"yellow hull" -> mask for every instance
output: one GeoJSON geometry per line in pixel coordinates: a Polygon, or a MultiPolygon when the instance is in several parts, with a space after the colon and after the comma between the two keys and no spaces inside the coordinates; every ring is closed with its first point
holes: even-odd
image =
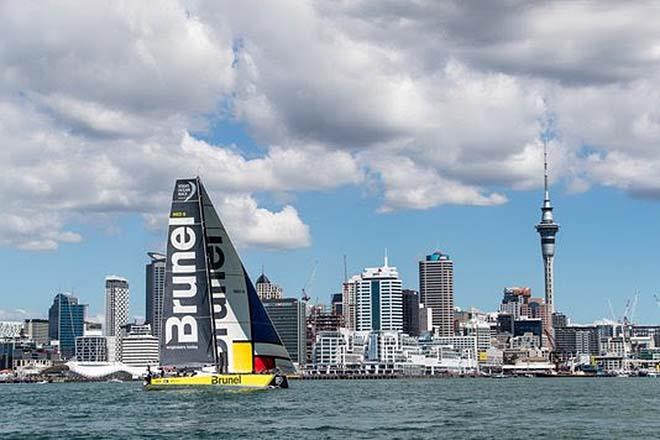
{"type": "Polygon", "coordinates": [[[153,378],[145,382],[145,390],[152,390],[182,387],[211,386],[230,387],[259,388],[288,388],[287,378],[281,375],[271,374],[201,374],[195,376],[175,377],[153,378]]]}

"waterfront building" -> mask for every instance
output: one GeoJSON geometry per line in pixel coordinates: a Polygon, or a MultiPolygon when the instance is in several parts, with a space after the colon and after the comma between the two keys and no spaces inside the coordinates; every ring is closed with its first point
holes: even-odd
{"type": "Polygon", "coordinates": [[[124,327],[124,331],[121,340],[121,362],[130,366],[142,367],[159,365],[159,339],[152,335],[152,330],[150,324],[139,325],[135,324],[129,324],[124,327]]]}
{"type": "Polygon", "coordinates": [[[122,327],[128,323],[129,313],[129,285],[127,280],[123,278],[115,276],[108,276],[105,280],[105,335],[115,337],[116,343],[114,356],[116,360],[121,360],[122,327]]]}
{"type": "Polygon", "coordinates": [[[314,358],[313,349],[317,334],[324,331],[326,332],[339,331],[343,324],[343,315],[338,315],[334,313],[330,313],[326,312],[323,306],[318,305],[310,307],[306,319],[306,362],[312,363],[314,358]]]}
{"type": "Polygon", "coordinates": [[[17,321],[0,321],[0,339],[15,339],[19,338],[23,335],[24,329],[23,322],[17,321]]]}
{"type": "Polygon", "coordinates": [[[258,295],[261,300],[277,300],[282,299],[283,295],[283,291],[281,287],[273,283],[268,279],[263,272],[257,279],[255,284],[256,290],[258,295]]]}
{"type": "Polygon", "coordinates": [[[164,293],[165,289],[165,278],[166,256],[156,252],[147,253],[151,261],[145,267],[146,282],[145,287],[145,323],[151,324],[152,333],[156,338],[160,337],[164,293]]]}
{"type": "Polygon", "coordinates": [[[23,338],[11,339],[0,340],[0,370],[13,370],[20,377],[39,373],[45,368],[51,366],[54,359],[59,360],[59,356],[50,351],[38,346],[34,341],[23,338]]]}
{"type": "Polygon", "coordinates": [[[345,365],[346,361],[346,349],[347,343],[342,333],[338,331],[321,331],[316,334],[313,351],[313,364],[316,366],[334,366],[345,365]]]}
{"type": "Polygon", "coordinates": [[[435,333],[440,336],[454,336],[454,307],[453,274],[453,262],[448,255],[438,251],[426,256],[425,259],[419,262],[419,272],[420,302],[432,310],[432,323],[435,333]]]}
{"type": "Polygon", "coordinates": [[[48,320],[44,319],[25,319],[23,324],[25,331],[26,335],[29,339],[33,341],[39,346],[48,344],[49,340],[48,333],[49,335],[49,324],[48,320]]]}
{"type": "Polygon", "coordinates": [[[87,309],[87,305],[78,304],[78,298],[69,293],[60,293],[55,296],[53,303],[49,309],[49,339],[59,341],[59,347],[62,358],[67,359],[75,355],[75,343],[77,336],[84,336],[84,326],[87,309]]]}
{"type": "Polygon", "coordinates": [[[523,350],[536,349],[540,347],[541,342],[541,338],[531,332],[527,332],[517,336],[512,337],[510,341],[510,348],[516,350],[523,350]]]}
{"type": "Polygon", "coordinates": [[[80,336],[76,338],[75,353],[76,360],[79,362],[108,362],[108,348],[107,339],[105,336],[97,335],[86,335],[84,336],[80,336]]]}
{"type": "Polygon", "coordinates": [[[383,364],[393,364],[396,362],[405,362],[405,357],[402,351],[402,343],[400,336],[404,336],[398,332],[390,331],[374,331],[369,334],[366,356],[367,361],[376,362],[383,364]]]}
{"type": "Polygon", "coordinates": [[[544,201],[541,209],[542,215],[540,223],[536,225],[536,229],[539,234],[541,241],[541,247],[544,264],[545,298],[545,302],[548,308],[547,312],[551,315],[555,312],[554,301],[554,267],[555,245],[555,239],[559,229],[559,225],[553,221],[553,209],[550,199],[548,183],[548,166],[547,143],[544,142],[544,201]]]}
{"type": "Polygon", "coordinates": [[[465,353],[472,359],[477,359],[477,354],[478,350],[477,345],[477,337],[473,336],[450,336],[446,337],[440,336],[434,336],[432,339],[432,345],[447,346],[460,353],[465,353]]]}
{"type": "Polygon", "coordinates": [[[660,326],[635,325],[632,328],[631,334],[636,337],[651,337],[656,348],[660,348],[660,326]]]}
{"type": "Polygon", "coordinates": [[[396,267],[389,267],[387,256],[382,267],[366,268],[355,283],[356,311],[356,331],[401,331],[403,326],[402,282],[399,277],[396,267]]]}
{"type": "Polygon", "coordinates": [[[408,289],[403,289],[402,294],[403,332],[411,336],[419,336],[420,330],[420,315],[419,311],[420,307],[419,295],[417,291],[408,289]]]}
{"type": "Polygon", "coordinates": [[[352,331],[356,329],[356,294],[357,284],[360,279],[360,275],[356,275],[342,283],[342,312],[344,316],[344,322],[345,328],[352,331]]]}
{"type": "Polygon", "coordinates": [[[304,364],[306,360],[306,331],[305,304],[301,301],[295,298],[283,298],[279,299],[268,299],[262,301],[265,309],[291,358],[293,363],[304,364]]]}
{"type": "Polygon", "coordinates": [[[472,336],[476,337],[477,345],[477,349],[481,352],[488,350],[491,346],[491,327],[489,323],[483,320],[475,318],[473,318],[466,322],[463,327],[466,336],[472,336]]]}

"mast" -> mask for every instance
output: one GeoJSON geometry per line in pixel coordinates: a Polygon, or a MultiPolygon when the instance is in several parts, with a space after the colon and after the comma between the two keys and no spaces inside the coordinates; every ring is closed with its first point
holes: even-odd
{"type": "MultiPolygon", "coordinates": [[[[214,336],[216,333],[215,321],[213,317],[211,282],[209,270],[210,266],[207,243],[207,236],[206,225],[202,201],[201,192],[198,198],[198,203],[200,215],[200,219],[201,227],[203,232],[202,237],[202,246],[204,250],[205,262],[205,268],[204,268],[207,284],[207,294],[209,305],[209,314],[208,319],[210,320],[212,333],[214,336]]],[[[217,345],[215,337],[213,337],[210,342],[213,354],[213,358],[216,369],[219,367],[219,363],[217,349],[217,345]]],[[[201,184],[199,176],[196,176],[197,188],[201,188],[201,184]]]]}

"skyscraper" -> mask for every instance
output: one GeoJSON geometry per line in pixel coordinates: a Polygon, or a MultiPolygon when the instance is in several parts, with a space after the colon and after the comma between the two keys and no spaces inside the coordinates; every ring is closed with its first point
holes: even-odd
{"type": "Polygon", "coordinates": [[[283,295],[282,288],[275,284],[270,281],[263,272],[257,279],[255,285],[256,290],[258,295],[261,300],[277,299],[281,299],[283,295]]]}
{"type": "Polygon", "coordinates": [[[361,279],[359,275],[357,275],[345,280],[342,284],[342,312],[344,316],[344,325],[349,330],[356,330],[356,290],[357,282],[361,279]]]}
{"type": "Polygon", "coordinates": [[[53,303],[49,310],[49,340],[59,340],[60,350],[62,357],[66,359],[74,356],[75,350],[76,337],[83,336],[87,305],[78,304],[78,298],[69,293],[60,293],[55,296],[53,303]]]}
{"type": "Polygon", "coordinates": [[[402,292],[403,332],[411,336],[419,336],[420,331],[419,312],[419,304],[420,304],[418,291],[405,289],[402,292]]]}
{"type": "Polygon", "coordinates": [[[105,280],[105,335],[111,337],[115,337],[116,342],[115,347],[115,360],[121,360],[121,347],[122,327],[128,323],[129,309],[129,288],[128,281],[123,278],[115,276],[108,276],[105,280]]]}
{"type": "Polygon", "coordinates": [[[419,262],[419,272],[420,302],[427,308],[432,309],[432,324],[438,336],[454,336],[454,306],[453,283],[453,262],[448,255],[437,251],[432,254],[426,256],[425,260],[419,262]]]}
{"type": "Polygon", "coordinates": [[[283,344],[287,350],[293,362],[303,364],[306,362],[306,331],[305,304],[301,301],[295,298],[283,298],[279,299],[268,299],[262,300],[263,305],[275,328],[283,344]]]}
{"type": "Polygon", "coordinates": [[[386,255],[383,267],[365,268],[359,279],[355,283],[356,313],[356,331],[402,331],[403,324],[402,284],[396,267],[389,267],[386,255]]]}
{"type": "Polygon", "coordinates": [[[155,252],[150,252],[146,255],[150,256],[151,262],[146,265],[146,293],[145,302],[146,306],[145,315],[145,324],[150,324],[152,333],[154,337],[159,338],[160,334],[163,303],[163,298],[165,286],[165,276],[166,256],[155,252]]]}

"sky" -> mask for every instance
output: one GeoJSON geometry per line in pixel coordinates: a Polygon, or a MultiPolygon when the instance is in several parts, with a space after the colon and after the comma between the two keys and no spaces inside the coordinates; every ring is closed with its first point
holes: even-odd
{"type": "Polygon", "coordinates": [[[0,2],[0,203],[5,213],[0,224],[0,263],[3,286],[0,295],[0,321],[45,315],[56,291],[73,291],[97,318],[103,313],[104,276],[114,273],[130,279],[132,316],[143,316],[146,251],[164,250],[169,200],[176,177],[201,176],[253,279],[263,270],[291,296],[299,296],[316,263],[319,267],[309,289],[314,301],[328,302],[330,294],[339,291],[346,254],[349,275],[382,263],[385,248],[407,287],[417,289],[417,260],[439,248],[455,261],[455,302],[459,307],[496,310],[503,287],[523,285],[542,297],[543,277],[539,240],[533,226],[539,221],[543,181],[543,134],[547,134],[555,220],[561,225],[557,243],[555,300],[558,309],[580,323],[611,317],[608,299],[618,316],[635,292],[640,292],[636,321],[660,323],[660,308],[652,296],[659,292],[660,238],[660,104],[660,5],[656,2],[396,1],[273,1],[15,2],[0,2]]]}

